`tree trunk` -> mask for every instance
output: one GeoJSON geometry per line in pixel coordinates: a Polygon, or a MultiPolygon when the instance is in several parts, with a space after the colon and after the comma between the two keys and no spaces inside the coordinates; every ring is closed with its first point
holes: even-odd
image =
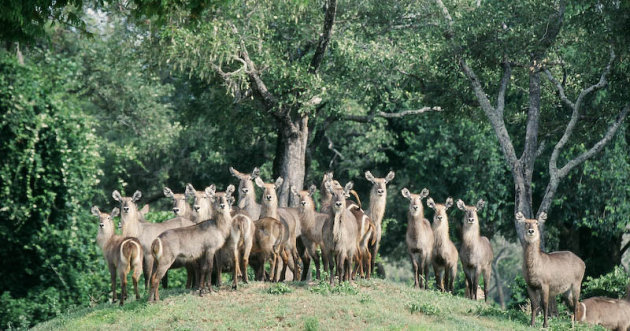
{"type": "Polygon", "coordinates": [[[290,193],[290,187],[294,186],[299,190],[303,190],[305,171],[305,161],[308,133],[308,116],[304,116],[293,122],[293,128],[283,124],[279,125],[277,143],[276,158],[274,161],[274,179],[281,176],[284,180],[278,192],[278,202],[280,207],[293,206],[297,206],[298,201],[290,193]]]}

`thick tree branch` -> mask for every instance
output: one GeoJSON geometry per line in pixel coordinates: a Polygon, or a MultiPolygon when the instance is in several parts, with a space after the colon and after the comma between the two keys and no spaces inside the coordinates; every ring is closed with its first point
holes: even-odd
{"type": "Polygon", "coordinates": [[[611,140],[617,131],[617,130],[627,115],[630,109],[630,103],[624,107],[617,117],[615,121],[608,129],[606,133],[603,138],[587,151],[583,153],[574,159],[570,161],[564,166],[558,170],[558,174],[561,178],[567,175],[569,171],[590,158],[594,155],[600,152],[605,145],[611,140]]]}
{"type": "Polygon", "coordinates": [[[564,134],[555,146],[549,161],[549,168],[551,175],[557,171],[557,161],[561,151],[568,141],[574,130],[580,115],[580,111],[584,98],[589,94],[606,86],[608,82],[607,77],[609,74],[616,55],[611,48],[610,59],[606,67],[602,73],[598,82],[581,91],[575,103],[571,102],[567,97],[562,86],[555,80],[549,70],[545,69],[545,72],[550,81],[554,83],[560,95],[561,100],[572,109],[572,113],[571,118],[565,129],[564,134]]]}
{"type": "Polygon", "coordinates": [[[511,67],[509,61],[504,61],[503,65],[504,69],[504,73],[500,83],[500,86],[497,99],[497,103],[496,110],[502,117],[504,113],[505,101],[505,95],[507,88],[509,82],[511,77],[511,67]]]}
{"type": "Polygon", "coordinates": [[[318,70],[322,62],[328,45],[331,38],[332,32],[333,27],[335,20],[337,5],[337,0],[327,0],[327,6],[324,21],[323,31],[320,36],[318,44],[314,55],[310,64],[309,72],[314,74],[318,70]]]}
{"type": "MultiPolygon", "coordinates": [[[[496,134],[503,151],[504,156],[510,166],[513,170],[518,167],[516,154],[510,137],[505,125],[502,113],[493,107],[478,78],[472,69],[468,65],[465,60],[458,45],[456,45],[458,62],[463,72],[470,82],[472,86],[474,93],[478,100],[482,109],[490,121],[496,134]]],[[[451,41],[454,34],[452,27],[453,23],[452,18],[447,8],[441,0],[435,0],[449,26],[445,37],[451,41]]],[[[502,83],[505,82],[506,89],[509,79],[503,80],[502,78],[502,83]]],[[[504,71],[503,78],[507,77],[504,71]]],[[[514,176],[518,175],[513,171],[514,176]]],[[[504,97],[505,90],[502,91],[504,97]]]]}
{"type": "Polygon", "coordinates": [[[419,109],[402,111],[395,113],[389,113],[380,111],[369,115],[345,115],[339,119],[345,121],[350,121],[364,123],[368,123],[372,121],[376,117],[380,117],[388,119],[404,117],[410,115],[415,115],[420,114],[431,111],[442,111],[442,108],[438,106],[434,107],[424,107],[419,109]]]}

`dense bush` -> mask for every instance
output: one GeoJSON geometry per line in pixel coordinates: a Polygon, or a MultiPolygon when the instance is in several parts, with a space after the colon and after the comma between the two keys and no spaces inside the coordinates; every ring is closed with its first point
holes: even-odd
{"type": "Polygon", "coordinates": [[[98,138],[92,133],[93,121],[83,114],[75,98],[66,91],[72,81],[73,62],[46,62],[38,66],[20,66],[13,57],[0,52],[0,135],[2,139],[0,150],[3,160],[0,170],[0,198],[3,202],[0,211],[0,235],[5,242],[0,247],[0,269],[5,271],[0,279],[1,305],[7,308],[0,314],[0,328],[29,326],[53,316],[73,305],[86,305],[93,301],[101,301],[106,291],[103,263],[93,242],[97,223],[88,216],[88,204],[94,195],[98,181],[100,157],[97,151],[98,138]],[[45,71],[52,72],[57,79],[47,78],[45,71]]]}
{"type": "Polygon", "coordinates": [[[616,266],[611,272],[604,274],[599,277],[595,278],[588,276],[583,283],[582,297],[585,298],[596,296],[604,296],[614,298],[619,298],[626,297],[627,293],[627,287],[630,281],[630,275],[620,266],[616,266]]]}

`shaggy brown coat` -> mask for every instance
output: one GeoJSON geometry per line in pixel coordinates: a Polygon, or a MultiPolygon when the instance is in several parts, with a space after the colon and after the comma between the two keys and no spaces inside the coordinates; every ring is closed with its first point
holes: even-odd
{"type": "Polygon", "coordinates": [[[401,195],[409,200],[408,217],[408,223],[406,237],[406,242],[409,256],[413,267],[414,277],[414,287],[428,289],[429,267],[431,263],[432,254],[434,243],[434,238],[430,223],[424,216],[424,210],[422,200],[429,195],[429,190],[425,188],[418,194],[412,194],[406,187],[401,190],[401,195]]]}

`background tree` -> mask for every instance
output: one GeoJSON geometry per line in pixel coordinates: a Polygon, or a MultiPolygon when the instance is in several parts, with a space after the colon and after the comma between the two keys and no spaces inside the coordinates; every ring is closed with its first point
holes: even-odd
{"type": "MultiPolygon", "coordinates": [[[[616,58],[614,50],[616,41],[609,24],[619,23],[620,18],[614,14],[616,4],[579,3],[567,8],[564,0],[544,6],[533,2],[524,2],[517,4],[485,4],[475,7],[462,6],[461,19],[454,21],[448,9],[441,0],[436,0],[437,7],[442,13],[447,26],[445,32],[448,45],[455,57],[457,65],[468,80],[479,104],[494,129],[506,160],[511,170],[515,187],[515,211],[521,211],[528,217],[534,217],[532,183],[537,157],[545,151],[545,143],[538,143],[543,101],[554,103],[543,95],[541,76],[545,73],[565,106],[571,110],[571,115],[561,136],[554,145],[549,161],[548,184],[536,214],[548,211],[561,179],[565,178],[571,170],[596,154],[610,141],[625,118],[630,108],[625,95],[614,93],[607,102],[592,98],[592,94],[606,87],[609,83],[611,70],[616,58]],[[568,156],[563,150],[575,130],[583,107],[590,107],[604,113],[612,108],[620,110],[601,138],[595,140],[591,147],[575,156],[568,156]],[[510,84],[518,85],[527,81],[526,94],[514,101],[526,101],[528,107],[526,117],[525,139],[522,145],[523,152],[519,158],[505,122],[506,97],[510,84]],[[599,75],[595,76],[590,68],[584,71],[584,63],[572,56],[575,49],[566,41],[577,34],[586,39],[581,29],[595,30],[593,44],[580,52],[592,51],[592,56],[584,56],[580,58],[602,58],[603,53],[609,53],[599,75]],[[557,63],[563,64],[566,72],[576,72],[576,78],[569,78],[569,84],[558,83],[549,69],[557,63]],[[494,105],[486,92],[490,73],[496,74],[497,69],[502,72],[494,105]],[[590,11],[591,15],[600,16],[602,23],[596,25],[593,20],[582,20],[580,11],[590,11]],[[565,88],[572,88],[578,96],[573,102],[566,96],[565,88]],[[478,76],[469,62],[483,67],[483,76],[478,76]],[[479,39],[497,40],[486,48],[478,43],[479,39]],[[563,28],[568,22],[574,29],[565,32],[563,28]],[[513,79],[514,74],[524,75],[528,79],[513,79]],[[563,166],[557,165],[560,154],[565,161],[563,166]],[[519,72],[512,72],[514,65],[524,68],[519,72]],[[475,48],[470,47],[474,42],[475,48]]],[[[517,232],[522,241],[522,229],[515,223],[517,232]]],[[[625,78],[619,77],[620,81],[612,82],[623,86],[625,78]]],[[[556,141],[557,133],[549,133],[550,138],[556,141]]],[[[556,113],[561,120],[566,115],[556,113]]]]}

